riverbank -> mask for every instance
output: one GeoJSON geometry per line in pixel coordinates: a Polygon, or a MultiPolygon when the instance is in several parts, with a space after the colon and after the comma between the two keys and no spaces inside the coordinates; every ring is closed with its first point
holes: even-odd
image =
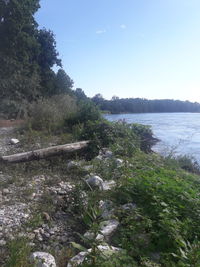
{"type": "Polygon", "coordinates": [[[124,120],[128,123],[137,123],[146,125],[150,125],[152,130],[154,134],[160,141],[152,149],[164,156],[171,155],[181,156],[185,155],[196,160],[200,165],[200,153],[199,149],[200,143],[200,113],[147,113],[145,114],[128,114],[108,115],[104,117],[110,121],[124,120]]]}
{"type": "MultiPolygon", "coordinates": [[[[1,166],[1,199],[0,218],[2,230],[1,239],[1,266],[30,266],[29,259],[31,252],[39,251],[51,253],[56,259],[56,263],[58,267],[71,266],[70,260],[76,255],[80,258],[79,250],[86,252],[82,266],[187,266],[192,264],[197,267],[200,259],[198,255],[199,249],[199,196],[200,190],[199,175],[183,170],[179,162],[171,158],[164,158],[154,153],[149,153],[150,144],[143,137],[147,134],[151,134],[148,127],[135,125],[131,127],[125,124],[115,124],[103,122],[90,122],[85,129],[83,135],[86,139],[90,136],[101,149],[96,151],[96,145],[90,148],[89,152],[94,156],[85,160],[83,156],[70,160],[64,156],[33,162],[1,166]]],[[[61,142],[61,136],[47,136],[37,133],[26,133],[19,131],[2,133],[1,142],[4,153],[13,153],[13,151],[24,151],[28,146],[35,147],[40,147],[61,142]],[[17,137],[21,145],[8,145],[9,138],[17,137]]]]}

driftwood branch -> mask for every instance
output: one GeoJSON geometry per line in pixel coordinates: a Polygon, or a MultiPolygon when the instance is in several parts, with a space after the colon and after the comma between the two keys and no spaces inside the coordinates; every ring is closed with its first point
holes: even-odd
{"type": "Polygon", "coordinates": [[[61,145],[57,146],[54,146],[42,149],[15,154],[7,156],[2,156],[0,157],[0,161],[9,163],[13,163],[26,162],[36,160],[44,159],[49,157],[62,155],[66,153],[71,153],[76,152],[85,148],[88,146],[89,141],[81,141],[83,142],[78,142],[74,143],[61,145]]]}

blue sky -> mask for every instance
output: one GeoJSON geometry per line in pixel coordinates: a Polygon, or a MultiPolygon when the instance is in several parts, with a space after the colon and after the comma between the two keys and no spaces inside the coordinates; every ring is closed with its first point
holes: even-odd
{"type": "Polygon", "coordinates": [[[93,96],[99,92],[106,98],[110,98],[114,95],[121,97],[142,97],[152,99],[161,99],[165,98],[187,100],[200,102],[200,0],[62,0],[52,1],[42,0],[40,9],[36,15],[36,19],[40,26],[52,30],[55,34],[59,53],[62,60],[64,69],[75,82],[75,86],[83,89],[88,96],[93,96]]]}

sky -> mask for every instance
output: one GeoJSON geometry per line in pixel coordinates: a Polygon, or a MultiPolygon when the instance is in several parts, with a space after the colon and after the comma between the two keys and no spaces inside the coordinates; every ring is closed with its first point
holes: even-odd
{"type": "Polygon", "coordinates": [[[122,98],[131,97],[138,97],[152,99],[176,99],[200,102],[200,0],[59,0],[55,1],[49,0],[40,0],[41,7],[35,16],[40,27],[50,29],[54,32],[57,44],[57,49],[62,60],[64,70],[75,82],[74,87],[83,89],[87,95],[91,97],[98,93],[102,94],[104,98],[110,99],[114,95],[122,98]]]}

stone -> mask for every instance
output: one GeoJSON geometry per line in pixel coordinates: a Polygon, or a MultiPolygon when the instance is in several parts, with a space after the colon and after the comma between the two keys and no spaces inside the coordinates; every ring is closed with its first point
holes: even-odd
{"type": "Polygon", "coordinates": [[[18,144],[20,141],[18,139],[14,138],[13,137],[10,141],[11,144],[14,145],[18,144]]]}
{"type": "Polygon", "coordinates": [[[105,191],[110,190],[116,186],[116,182],[113,180],[109,180],[111,181],[104,181],[102,184],[102,190],[105,191]]]}
{"type": "Polygon", "coordinates": [[[114,207],[113,202],[109,200],[104,200],[106,201],[101,200],[99,203],[99,208],[100,208],[102,213],[101,216],[105,219],[107,220],[112,218],[114,215],[114,207]]]}
{"type": "Polygon", "coordinates": [[[99,187],[99,189],[102,189],[103,180],[98,176],[96,175],[92,175],[94,176],[90,176],[86,181],[91,187],[99,187]]]}
{"type": "MultiPolygon", "coordinates": [[[[91,251],[91,249],[86,250],[88,251],[82,252],[81,252],[71,259],[68,264],[67,267],[75,267],[81,264],[82,264],[86,257],[91,251]]],[[[115,253],[118,253],[123,250],[120,248],[115,247],[104,244],[106,245],[101,245],[97,246],[98,250],[103,254],[103,256],[107,257],[111,256],[115,253]]]]}
{"type": "Polygon", "coordinates": [[[46,232],[44,233],[44,237],[48,239],[49,237],[50,239],[50,234],[46,232]]]}
{"type": "Polygon", "coordinates": [[[46,212],[43,212],[43,217],[46,221],[50,221],[51,219],[50,215],[46,212]]]}
{"type": "Polygon", "coordinates": [[[113,155],[112,151],[106,150],[104,153],[104,157],[107,158],[111,158],[113,155]]]}
{"type": "Polygon", "coordinates": [[[35,252],[31,254],[30,259],[31,263],[36,264],[33,266],[38,267],[56,267],[56,264],[55,259],[51,254],[44,252],[35,252]]]}
{"type": "Polygon", "coordinates": [[[69,161],[67,164],[67,169],[69,170],[79,167],[79,164],[77,162],[73,161],[69,161]]]}
{"type": "Polygon", "coordinates": [[[125,210],[132,210],[137,208],[137,205],[133,203],[129,203],[122,205],[122,209],[125,210]]]}
{"type": "Polygon", "coordinates": [[[161,256],[160,252],[154,252],[150,254],[150,257],[153,261],[158,262],[159,262],[159,261],[161,257],[161,256]]]}
{"type": "Polygon", "coordinates": [[[103,157],[100,155],[99,155],[95,157],[96,160],[101,161],[103,160],[103,157]]]}
{"type": "Polygon", "coordinates": [[[117,159],[116,157],[115,162],[117,166],[117,167],[121,167],[123,164],[123,160],[118,158],[117,159]]]}
{"type": "Polygon", "coordinates": [[[3,190],[3,194],[9,194],[10,193],[9,189],[5,188],[3,190]]]}
{"type": "Polygon", "coordinates": [[[114,254],[114,253],[122,251],[122,250],[121,248],[113,247],[115,246],[110,246],[106,244],[104,245],[99,245],[98,248],[105,256],[108,256],[114,254]]]}
{"type": "Polygon", "coordinates": [[[93,165],[85,165],[87,166],[83,166],[83,168],[84,170],[89,172],[90,171],[93,169],[93,165]]]}
{"type": "Polygon", "coordinates": [[[79,253],[70,260],[67,266],[68,267],[75,267],[81,264],[82,264],[86,257],[89,253],[90,252],[81,252],[79,253]]]}
{"type": "Polygon", "coordinates": [[[119,225],[119,221],[114,219],[112,220],[105,221],[100,224],[100,230],[101,234],[98,234],[96,238],[97,240],[102,241],[105,239],[107,241],[109,241],[110,238],[114,233],[119,225]]]}
{"type": "Polygon", "coordinates": [[[28,233],[28,236],[27,234],[28,239],[33,240],[35,238],[35,234],[33,233],[28,233]]]}
{"type": "Polygon", "coordinates": [[[116,230],[119,224],[120,223],[116,220],[112,219],[112,220],[105,221],[100,224],[99,234],[95,237],[94,233],[91,231],[87,231],[83,236],[89,240],[93,240],[95,239],[99,241],[104,241],[109,242],[110,240],[110,239],[116,230]]]}
{"type": "Polygon", "coordinates": [[[6,241],[4,239],[0,239],[0,247],[3,246],[7,245],[6,244],[6,241]]]}
{"type": "Polygon", "coordinates": [[[95,234],[91,231],[87,231],[84,235],[84,237],[88,240],[94,240],[95,238],[95,234]]]}

